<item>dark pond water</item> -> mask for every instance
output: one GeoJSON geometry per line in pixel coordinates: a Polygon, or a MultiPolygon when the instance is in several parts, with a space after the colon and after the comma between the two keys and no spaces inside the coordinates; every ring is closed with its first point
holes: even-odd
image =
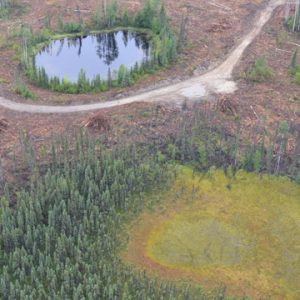
{"type": "Polygon", "coordinates": [[[73,38],[66,38],[52,42],[51,44],[41,50],[35,57],[35,63],[37,68],[44,68],[47,74],[50,78],[55,76],[61,79],[68,77],[69,81],[76,82],[81,69],[85,71],[88,79],[93,79],[96,75],[100,75],[101,79],[107,79],[110,68],[112,74],[119,69],[122,64],[129,69],[135,66],[136,63],[140,64],[150,59],[150,41],[147,34],[128,31],[118,31],[73,38]]]}

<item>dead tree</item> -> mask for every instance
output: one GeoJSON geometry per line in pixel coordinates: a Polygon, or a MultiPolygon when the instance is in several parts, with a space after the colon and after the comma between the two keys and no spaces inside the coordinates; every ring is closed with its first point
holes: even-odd
{"type": "Polygon", "coordinates": [[[187,16],[182,15],[181,18],[180,25],[180,29],[178,41],[178,52],[180,53],[184,47],[186,39],[186,27],[188,19],[187,16]]]}
{"type": "Polygon", "coordinates": [[[107,17],[107,0],[103,0],[102,2],[102,6],[104,19],[108,18],[107,17]]]}
{"type": "Polygon", "coordinates": [[[4,170],[1,163],[1,158],[0,160],[0,190],[3,190],[4,186],[5,186],[6,180],[4,172],[4,170]]]}
{"type": "Polygon", "coordinates": [[[294,6],[295,9],[293,19],[292,28],[291,28],[293,32],[298,31],[300,30],[300,0],[288,0],[286,1],[285,16],[285,23],[287,24],[291,15],[291,11],[294,6]]]}
{"type": "Polygon", "coordinates": [[[299,30],[299,26],[298,22],[300,21],[298,21],[300,10],[300,0],[296,0],[295,12],[293,26],[293,32],[297,30],[298,28],[299,30]]]}
{"type": "Polygon", "coordinates": [[[286,4],[285,13],[285,23],[287,23],[290,15],[291,5],[291,4],[290,0],[287,0],[286,4]]]}

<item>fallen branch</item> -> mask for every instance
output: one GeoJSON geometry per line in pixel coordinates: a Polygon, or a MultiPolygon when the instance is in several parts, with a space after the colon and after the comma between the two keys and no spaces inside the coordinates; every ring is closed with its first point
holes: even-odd
{"type": "Polygon", "coordinates": [[[288,44],[294,45],[298,47],[300,47],[300,44],[299,44],[292,42],[288,42],[288,44]]]}
{"type": "Polygon", "coordinates": [[[274,50],[288,53],[293,53],[293,51],[286,50],[278,48],[277,48],[274,50]]]}
{"type": "Polygon", "coordinates": [[[226,10],[231,11],[232,9],[222,4],[217,3],[213,2],[208,2],[208,4],[215,6],[219,8],[225,9],[226,10]]]}
{"type": "Polygon", "coordinates": [[[261,120],[258,115],[254,109],[252,105],[250,107],[258,121],[262,121],[261,120]]]}
{"type": "Polygon", "coordinates": [[[74,9],[74,10],[71,8],[67,8],[67,10],[73,10],[75,12],[89,12],[92,10],[88,9],[74,9]]]}

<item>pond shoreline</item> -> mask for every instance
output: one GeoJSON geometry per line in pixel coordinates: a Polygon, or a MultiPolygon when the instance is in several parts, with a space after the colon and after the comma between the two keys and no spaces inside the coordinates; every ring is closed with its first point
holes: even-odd
{"type": "Polygon", "coordinates": [[[87,79],[91,81],[97,76],[101,76],[101,80],[109,80],[108,76],[117,77],[121,67],[131,72],[132,70],[151,63],[153,59],[153,44],[152,40],[148,34],[140,31],[127,30],[123,29],[98,33],[94,32],[87,35],[72,36],[54,40],[44,46],[32,57],[33,63],[33,67],[38,71],[44,68],[46,74],[50,79],[56,77],[62,81],[67,77],[70,82],[77,83],[81,73],[84,72],[87,79]]]}

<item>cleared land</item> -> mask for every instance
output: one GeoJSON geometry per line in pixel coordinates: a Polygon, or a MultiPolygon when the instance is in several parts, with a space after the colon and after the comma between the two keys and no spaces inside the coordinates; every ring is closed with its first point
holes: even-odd
{"type": "MultiPolygon", "coordinates": [[[[285,120],[292,122],[291,126],[297,130],[300,124],[299,101],[299,88],[292,80],[288,72],[288,66],[295,47],[289,42],[299,43],[296,36],[289,35],[283,24],[284,10],[282,6],[275,10],[272,18],[252,44],[248,47],[241,60],[233,72],[234,80],[238,86],[238,90],[225,98],[225,108],[220,110],[218,103],[223,97],[219,95],[213,95],[206,97],[205,101],[193,104],[192,109],[210,110],[221,119],[225,119],[222,124],[231,132],[233,120],[237,118],[241,120],[242,137],[251,135],[255,136],[262,131],[262,126],[268,131],[274,132],[279,122],[285,120]],[[273,67],[276,74],[271,81],[255,84],[244,79],[240,76],[249,66],[256,59],[261,56],[265,56],[268,65],[273,67]],[[279,36],[283,37],[280,47],[288,52],[276,51],[276,44],[279,36]]],[[[0,147],[3,158],[12,153],[13,146],[17,140],[20,128],[27,131],[29,136],[39,144],[43,143],[51,135],[50,131],[71,133],[73,128],[81,127],[82,121],[87,119],[94,114],[78,113],[66,114],[62,116],[30,114],[16,112],[0,107],[0,117],[9,120],[8,127],[1,133],[1,143],[0,147]]],[[[203,1],[198,1],[197,5],[201,6],[206,5],[202,10],[191,11],[192,15],[201,11],[201,15],[191,17],[188,28],[190,41],[192,37],[191,32],[200,36],[212,36],[210,49],[216,49],[215,43],[219,43],[221,36],[234,37],[236,41],[244,34],[249,32],[249,27],[237,27],[237,24],[242,25],[244,21],[248,20],[247,26],[252,22],[263,2],[237,2],[226,4],[232,8],[230,12],[230,20],[237,22],[234,27],[219,32],[209,33],[207,26],[202,27],[196,22],[205,19],[204,14],[215,15],[215,23],[222,23],[222,10],[212,6],[203,1]],[[234,33],[234,28],[240,28],[239,34],[234,33]],[[239,13],[241,17],[240,23],[237,21],[239,13]]],[[[147,127],[146,133],[153,130],[158,126],[153,126],[153,115],[147,111],[155,111],[158,103],[141,104],[133,103],[125,106],[106,109],[104,112],[110,120],[112,133],[113,136],[120,132],[120,128],[129,127],[134,128],[147,127]]],[[[14,66],[13,62],[14,50],[3,47],[1,51],[1,64],[3,68],[0,77],[4,79],[1,84],[0,91],[1,95],[17,102],[25,102],[7,90],[12,87],[14,66]]],[[[50,103],[64,104],[78,102],[82,104],[93,100],[102,101],[105,97],[98,95],[88,95],[72,96],[53,93],[48,97],[46,91],[42,91],[40,100],[50,103]]],[[[56,1],[56,5],[48,4],[36,11],[40,17],[53,10],[58,14],[61,8],[56,1]]],[[[193,44],[193,56],[196,52],[199,60],[208,61],[207,57],[203,56],[200,48],[193,44]]],[[[170,122],[160,123],[159,135],[169,132],[170,122]]],[[[177,7],[179,3],[169,2],[168,11],[173,17],[175,11],[169,7],[172,3],[177,7]]],[[[116,98],[127,94],[118,90],[113,92],[116,98]]],[[[167,108],[164,112],[166,119],[170,119],[172,115],[167,108]]],[[[19,18],[25,21],[31,19],[27,14],[19,18]]],[[[188,53],[192,50],[188,47],[186,60],[192,61],[188,53]]],[[[181,60],[175,67],[183,71],[181,60]]],[[[36,9],[38,2],[31,2],[32,9],[36,9]]],[[[296,143],[292,140],[289,146],[292,151],[296,143]]],[[[37,25],[41,27],[43,22],[41,18],[37,25]]],[[[68,11],[67,16],[72,17],[72,13],[68,11]]],[[[8,22],[3,22],[2,26],[6,26],[8,22]]],[[[200,43],[202,47],[206,49],[205,44],[200,43]]],[[[141,85],[148,85],[142,80],[141,85]]],[[[170,78],[167,74],[163,78],[170,78]]],[[[170,72],[175,74],[171,67],[170,72]]],[[[193,42],[198,43],[198,38],[193,42]]],[[[232,45],[227,51],[232,50],[232,45]]],[[[156,77],[161,82],[162,78],[156,77]]],[[[156,82],[151,78],[151,83],[156,82]]]]}
{"type": "MultiPolygon", "coordinates": [[[[288,66],[295,47],[288,42],[299,43],[297,37],[287,33],[283,25],[284,10],[282,6],[274,11],[271,21],[263,29],[259,36],[247,49],[244,55],[234,71],[234,81],[237,82],[238,90],[225,98],[226,108],[219,110],[218,102],[223,99],[223,95],[212,95],[205,98],[203,102],[193,104],[191,108],[201,109],[214,111],[230,132],[233,125],[233,118],[240,117],[243,136],[256,135],[263,125],[268,131],[274,131],[282,120],[292,121],[292,127],[299,128],[300,117],[299,110],[299,87],[293,83],[288,72],[288,66]],[[270,81],[257,84],[241,79],[240,75],[260,56],[265,56],[268,65],[272,66],[276,76],[270,81]],[[276,51],[276,45],[279,36],[286,36],[281,47],[289,52],[276,51]],[[234,111],[234,116],[232,116],[232,107],[234,111]]],[[[249,1],[231,1],[225,4],[232,10],[225,11],[210,4],[206,1],[179,1],[175,3],[167,1],[168,11],[174,23],[178,22],[181,12],[178,7],[195,7],[189,11],[190,17],[188,25],[188,40],[193,42],[192,48],[188,47],[183,59],[189,63],[193,61],[192,56],[198,61],[195,65],[200,66],[201,62],[212,62],[208,68],[212,68],[216,62],[222,60],[226,54],[232,50],[242,36],[249,32],[249,27],[266,1],[257,1],[249,3],[249,1]],[[225,29],[212,31],[208,30],[214,23],[221,24],[226,16],[230,16],[232,26],[225,29]],[[231,41],[230,46],[218,47],[222,41],[231,41]],[[220,54],[219,58],[213,59],[208,58],[216,52],[220,54]],[[203,43],[202,37],[211,44],[203,43]]],[[[18,113],[0,107],[0,117],[9,120],[9,127],[1,133],[1,151],[4,156],[12,150],[12,146],[18,139],[19,128],[23,128],[34,140],[45,140],[50,135],[49,131],[60,132],[66,132],[75,127],[81,127],[81,122],[94,114],[71,113],[61,116],[18,113]]],[[[152,115],[145,117],[144,112],[157,110],[157,103],[141,104],[134,103],[126,106],[106,109],[104,113],[110,118],[112,131],[119,132],[119,128],[131,126],[152,128],[152,115]]],[[[79,104],[103,100],[112,97],[118,100],[122,95],[126,96],[127,92],[117,89],[110,95],[62,95],[42,90],[38,100],[46,103],[67,104],[79,104]]],[[[6,98],[19,102],[25,101],[8,91],[12,88],[14,69],[16,65],[13,58],[15,54],[11,47],[2,46],[1,51],[2,71],[0,70],[1,83],[0,94],[6,98]]],[[[32,18],[31,9],[39,16],[39,21],[33,24],[37,28],[41,28],[43,21],[42,17],[47,13],[59,15],[62,11],[68,20],[75,16],[72,10],[63,8],[68,6],[62,1],[46,2],[40,7],[40,1],[32,1],[28,13],[18,18],[24,22],[29,22],[32,18]]],[[[164,84],[168,83],[170,78],[176,73],[172,67],[163,76],[151,77],[141,81],[130,93],[136,94],[140,87],[158,81],[164,84]]],[[[18,26],[17,17],[11,20],[2,22],[2,39],[6,36],[6,28],[18,26]]],[[[158,131],[163,135],[172,124],[166,123],[158,131]]],[[[91,0],[80,7],[89,9],[94,5],[91,0]]],[[[174,67],[183,70],[184,63],[180,60],[174,67]]],[[[130,1],[133,9],[137,9],[139,1],[134,2],[130,1]]],[[[74,9],[81,4],[74,2],[74,9]]],[[[291,150],[294,146],[294,141],[291,141],[291,150]]],[[[90,12],[86,15],[90,19],[90,12]]]]}
{"type": "Polygon", "coordinates": [[[142,94],[122,99],[121,100],[95,104],[71,106],[66,107],[60,106],[41,106],[15,103],[0,96],[0,103],[3,107],[21,112],[38,113],[63,113],[76,112],[101,109],[127,104],[140,101],[171,102],[182,101],[182,99],[199,99],[211,93],[231,93],[236,90],[236,86],[234,82],[230,81],[233,69],[236,65],[245,50],[257,36],[262,28],[271,17],[274,9],[285,2],[283,0],[274,0],[269,3],[267,7],[263,11],[255,24],[253,29],[246,35],[238,46],[220,66],[215,69],[200,76],[163,88],[155,90],[142,94]]]}
{"type": "MultiPolygon", "coordinates": [[[[233,1],[228,1],[223,5],[213,5],[215,2],[185,0],[175,1],[167,0],[165,3],[168,15],[170,16],[175,30],[179,29],[180,20],[182,16],[188,16],[187,31],[187,47],[177,62],[171,66],[143,79],[132,87],[125,89],[116,89],[110,92],[99,95],[69,95],[50,92],[36,87],[27,82],[28,86],[36,95],[38,102],[58,104],[99,102],[108,99],[134,94],[138,91],[169,85],[170,83],[185,79],[195,74],[203,73],[216,67],[239,43],[241,38],[249,31],[249,27],[256,22],[257,12],[264,8],[266,1],[259,0],[250,2],[245,0],[233,1]]],[[[57,16],[62,16],[64,21],[78,21],[78,13],[73,10],[82,9],[81,17],[89,24],[95,10],[97,1],[90,0],[85,2],[60,0],[61,1],[32,1],[26,3],[27,13],[19,16],[13,16],[8,20],[0,23],[0,49],[1,53],[0,62],[0,77],[4,83],[2,87],[2,96],[13,100],[22,101],[22,98],[12,93],[15,70],[18,64],[16,57],[19,47],[19,42],[11,36],[20,29],[22,23],[32,26],[34,31],[38,31],[44,28],[45,15],[51,18],[51,28],[57,28],[57,16]]],[[[121,12],[124,7],[129,7],[130,11],[139,9],[141,1],[123,1],[118,1],[121,12]]],[[[20,1],[24,6],[26,1],[20,1]]]]}

